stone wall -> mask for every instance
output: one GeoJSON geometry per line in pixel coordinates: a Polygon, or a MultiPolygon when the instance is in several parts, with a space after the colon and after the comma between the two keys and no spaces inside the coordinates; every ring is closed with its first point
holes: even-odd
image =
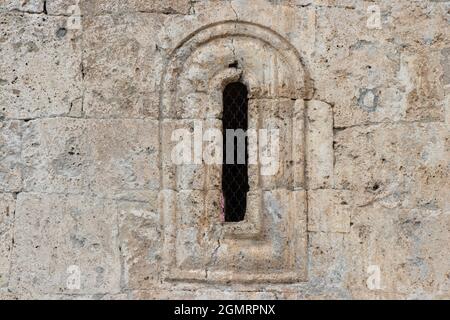
{"type": "MultiPolygon", "coordinates": [[[[165,299],[169,298],[348,299],[450,299],[449,113],[450,75],[450,2],[437,0],[254,0],[208,1],[170,0],[0,0],[0,299],[165,299]],[[279,245],[292,269],[274,263],[262,266],[255,238],[220,243],[222,233],[212,227],[218,209],[208,202],[216,189],[197,185],[200,178],[214,185],[214,168],[173,168],[167,164],[167,129],[200,118],[214,126],[218,118],[215,92],[231,74],[219,73],[236,59],[239,73],[250,87],[251,105],[257,105],[259,121],[275,114],[291,124],[281,145],[286,165],[274,179],[262,179],[255,170],[249,179],[256,179],[262,225],[254,228],[275,241],[266,248],[275,260],[279,245]],[[181,275],[171,269],[171,254],[180,248],[168,241],[176,232],[167,221],[168,213],[184,217],[189,228],[190,215],[207,216],[198,228],[221,233],[202,244],[195,243],[193,254],[203,253],[212,259],[192,262],[194,270],[184,270],[181,275]],[[235,261],[241,246],[249,253],[233,269],[222,271],[226,262],[235,261]],[[270,223],[292,229],[266,230],[267,218],[281,214],[279,225],[273,218],[270,223]],[[301,135],[289,134],[297,126],[301,135]],[[285,277],[274,276],[281,270],[285,277]]],[[[181,231],[184,226],[178,219],[173,224],[181,231]]],[[[181,250],[177,257],[188,254],[181,250]]]]}

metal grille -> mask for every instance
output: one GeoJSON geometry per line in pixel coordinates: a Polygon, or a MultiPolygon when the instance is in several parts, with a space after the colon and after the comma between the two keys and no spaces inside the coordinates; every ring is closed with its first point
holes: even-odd
{"type": "Polygon", "coordinates": [[[222,189],[224,200],[224,217],[226,222],[233,222],[242,221],[245,215],[247,202],[247,193],[249,189],[247,163],[248,156],[247,151],[247,138],[245,138],[245,164],[239,164],[237,160],[238,140],[235,136],[233,143],[234,146],[233,163],[227,163],[227,152],[226,147],[227,143],[226,138],[227,138],[226,129],[242,129],[246,133],[248,126],[248,106],[247,89],[245,85],[238,82],[227,84],[224,90],[223,95],[223,154],[222,177],[222,189]]]}

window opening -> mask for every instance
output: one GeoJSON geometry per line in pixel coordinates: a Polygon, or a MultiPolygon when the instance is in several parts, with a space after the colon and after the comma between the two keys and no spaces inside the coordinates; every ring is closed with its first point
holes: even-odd
{"type": "Polygon", "coordinates": [[[222,176],[222,186],[224,218],[225,222],[236,222],[244,220],[247,204],[247,192],[249,191],[248,178],[248,159],[247,146],[248,142],[246,134],[248,127],[248,92],[246,86],[238,81],[227,85],[223,92],[223,115],[222,119],[223,129],[223,153],[222,176]]]}

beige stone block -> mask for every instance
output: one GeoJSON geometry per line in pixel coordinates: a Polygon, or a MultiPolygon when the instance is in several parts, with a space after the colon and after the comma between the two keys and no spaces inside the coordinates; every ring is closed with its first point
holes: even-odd
{"type": "Polygon", "coordinates": [[[440,62],[443,69],[443,84],[446,92],[447,94],[450,88],[450,47],[446,47],[440,51],[441,55],[441,57],[440,62]]]}
{"type": "Polygon", "coordinates": [[[427,47],[438,48],[447,44],[445,37],[441,37],[448,31],[448,24],[447,15],[448,4],[438,1],[415,1],[413,4],[409,1],[404,0],[395,2],[387,1],[383,3],[382,9],[389,13],[389,17],[386,22],[386,26],[393,29],[393,34],[397,37],[397,41],[401,43],[406,43],[415,49],[427,47]],[[408,27],[412,19],[416,24],[417,32],[412,33],[408,27]],[[436,28],[429,28],[432,24],[436,28]],[[430,13],[425,16],[424,12],[430,13]]]}
{"type": "Polygon", "coordinates": [[[448,127],[450,124],[450,85],[448,85],[446,91],[444,103],[445,109],[445,122],[447,125],[448,127]]]}
{"type": "Polygon", "coordinates": [[[341,298],[350,298],[343,284],[347,274],[346,260],[344,244],[345,235],[338,233],[313,232],[315,233],[309,233],[309,259],[308,282],[306,293],[306,298],[311,299],[327,299],[327,297],[341,298]]]}
{"type": "Polygon", "coordinates": [[[216,281],[223,281],[227,279],[236,282],[268,282],[268,283],[305,281],[306,275],[306,202],[304,191],[288,191],[283,189],[264,191],[261,196],[261,219],[260,234],[256,237],[249,238],[248,240],[241,235],[237,237],[227,237],[221,244],[216,265],[213,270],[217,270],[216,275],[211,275],[216,281]]]}
{"type": "Polygon", "coordinates": [[[114,301],[119,300],[128,300],[128,293],[108,294],[98,293],[100,294],[49,294],[38,296],[38,300],[50,300],[50,301],[54,300],[87,301],[94,300],[98,301],[99,300],[110,300],[114,301]]]}
{"type": "MultiPolygon", "coordinates": [[[[274,99],[285,98],[293,98],[291,99],[301,98],[301,91],[299,90],[298,83],[303,75],[300,70],[296,70],[298,73],[297,77],[293,76],[292,69],[296,67],[286,62],[286,58],[278,51],[279,49],[267,44],[260,40],[252,41],[245,37],[237,37],[233,41],[234,53],[239,62],[239,64],[243,71],[242,77],[244,82],[248,83],[250,97],[255,99],[268,98],[274,99]],[[256,51],[260,53],[257,55],[253,54],[256,51]]],[[[263,39],[269,42],[270,39],[263,39]]]]}
{"type": "Polygon", "coordinates": [[[155,285],[158,281],[162,267],[162,245],[163,237],[160,218],[158,208],[158,191],[152,191],[147,196],[145,200],[141,202],[133,201],[118,201],[117,206],[119,217],[119,240],[122,257],[122,276],[123,274],[122,284],[125,288],[130,289],[149,288],[155,285]]]}
{"type": "MultiPolygon", "coordinates": [[[[80,6],[84,15],[93,15],[93,16],[105,14],[117,14],[141,12],[144,13],[161,13],[169,15],[172,14],[178,14],[183,15],[189,13],[192,3],[188,0],[173,0],[169,1],[159,0],[150,1],[142,0],[95,0],[97,1],[80,0],[80,6]]],[[[57,9],[65,4],[60,0],[52,0],[49,2],[56,2],[55,7],[57,9]]]]}
{"type": "Polygon", "coordinates": [[[36,191],[62,193],[75,193],[89,190],[89,181],[94,178],[93,161],[93,156],[91,146],[88,135],[86,133],[86,120],[67,119],[50,119],[29,121],[24,128],[22,151],[22,158],[24,177],[24,189],[28,191],[36,191]]]}
{"type": "MultiPolygon", "coordinates": [[[[169,189],[176,190],[176,167],[173,161],[174,158],[180,160],[176,162],[182,163],[182,158],[185,154],[173,153],[174,148],[177,144],[172,139],[179,139],[175,141],[184,141],[184,139],[188,139],[187,134],[182,133],[175,135],[176,130],[180,129],[189,131],[190,132],[194,131],[193,124],[189,124],[185,122],[180,124],[172,120],[161,120],[161,140],[161,173],[162,189],[169,189]]],[[[188,157],[186,154],[186,160],[188,157]]]]}
{"type": "Polygon", "coordinates": [[[46,0],[46,9],[49,14],[56,15],[67,15],[69,16],[73,14],[80,16],[88,13],[88,11],[82,12],[80,9],[88,3],[92,2],[94,3],[98,1],[80,0],[46,0]],[[75,6],[79,8],[75,9],[75,6]]]}
{"type": "Polygon", "coordinates": [[[445,296],[449,289],[448,272],[445,261],[449,259],[450,253],[446,244],[449,240],[448,229],[450,221],[448,213],[419,209],[391,209],[385,208],[376,203],[370,206],[362,207],[352,215],[351,232],[345,239],[345,248],[348,262],[347,269],[346,286],[358,298],[364,297],[369,298],[380,293],[382,298],[384,293],[403,296],[413,299],[421,298],[426,299],[445,296]],[[379,287],[369,286],[368,282],[379,276],[379,287]]]}
{"type": "Polygon", "coordinates": [[[162,121],[161,145],[162,151],[162,175],[163,187],[167,189],[180,190],[211,190],[221,188],[221,179],[222,157],[216,158],[216,151],[222,152],[222,144],[221,121],[216,119],[208,119],[204,120],[198,119],[182,119],[178,120],[166,119],[162,121]],[[217,134],[221,137],[217,141],[215,136],[213,143],[208,135],[212,133],[217,134]]]}
{"type": "Polygon", "coordinates": [[[15,200],[12,194],[0,193],[0,289],[7,286],[9,281],[11,262],[11,255],[13,243],[13,225],[15,210],[15,200]]]}
{"type": "Polygon", "coordinates": [[[112,196],[117,193],[119,195],[126,190],[150,190],[159,188],[158,155],[159,144],[157,132],[158,128],[157,122],[150,120],[101,120],[97,121],[65,118],[66,119],[51,119],[29,122],[25,135],[25,141],[22,152],[26,175],[24,179],[25,188],[29,191],[78,193],[94,192],[99,195],[112,196]]]}
{"type": "Polygon", "coordinates": [[[314,61],[311,65],[318,100],[326,101],[334,106],[335,127],[344,127],[371,122],[390,122],[402,120],[412,121],[419,120],[442,120],[443,114],[442,68],[439,64],[439,51],[445,44],[443,32],[446,28],[445,9],[442,4],[430,2],[416,2],[412,4],[407,1],[385,2],[378,4],[381,15],[381,25],[379,29],[366,27],[372,14],[367,11],[369,3],[350,11],[344,7],[319,7],[316,16],[317,23],[314,61]],[[418,32],[411,32],[409,19],[414,19],[418,32]],[[430,29],[431,24],[437,28],[430,29]]]}
{"type": "Polygon", "coordinates": [[[220,218],[218,192],[213,190],[206,193],[199,191],[180,191],[171,195],[164,191],[162,208],[164,217],[165,233],[165,250],[164,258],[167,269],[166,279],[178,280],[183,282],[192,280],[222,283],[288,283],[306,280],[306,199],[304,191],[289,191],[284,188],[259,194],[253,193],[249,194],[247,211],[248,216],[243,222],[223,223],[220,218]],[[256,233],[249,229],[252,223],[256,233]],[[259,225],[253,218],[261,221],[259,225]]]}
{"type": "Polygon", "coordinates": [[[448,161],[449,157],[448,130],[444,123],[417,123],[409,124],[376,125],[372,126],[351,128],[337,132],[335,139],[335,167],[336,187],[355,190],[372,194],[372,201],[380,202],[386,207],[391,208],[398,207],[448,210],[447,194],[448,190],[448,161]]]}
{"type": "Polygon", "coordinates": [[[177,195],[177,209],[175,221],[178,231],[175,240],[176,267],[187,269],[194,269],[199,265],[206,265],[211,248],[216,245],[215,239],[209,236],[211,228],[214,228],[214,223],[208,219],[205,213],[205,192],[196,190],[182,190],[177,195]]]}
{"type": "Polygon", "coordinates": [[[44,8],[44,0],[32,0],[28,1],[12,0],[4,0],[0,5],[0,12],[14,11],[21,12],[38,13],[42,13],[44,8]]]}
{"type": "Polygon", "coordinates": [[[307,150],[306,152],[307,162],[308,189],[331,188],[334,186],[334,178],[333,169],[334,161],[333,138],[333,115],[331,106],[326,103],[320,101],[313,100],[307,102],[307,150]]]}
{"type": "Polygon", "coordinates": [[[1,56],[5,58],[0,61],[0,117],[18,119],[28,119],[43,116],[53,116],[64,115],[68,113],[73,102],[82,96],[81,83],[82,74],[81,65],[81,43],[79,30],[69,30],[65,28],[66,18],[62,17],[28,14],[1,14],[0,21],[3,27],[0,52],[1,56]]]}
{"type": "Polygon", "coordinates": [[[209,95],[204,92],[196,92],[191,88],[182,86],[185,91],[180,94],[176,102],[179,106],[176,111],[177,115],[177,118],[186,119],[201,119],[210,117],[214,117],[219,118],[220,113],[221,115],[222,108],[218,109],[210,100],[209,95]],[[210,112],[214,108],[217,110],[214,112],[210,112]]]}
{"type": "Polygon", "coordinates": [[[83,17],[83,69],[85,88],[84,111],[88,117],[127,118],[147,118],[156,119],[159,115],[159,102],[158,87],[164,64],[164,54],[158,45],[157,32],[163,25],[164,20],[162,16],[150,14],[137,14],[114,16],[108,15],[83,17]]]}
{"type": "Polygon", "coordinates": [[[214,289],[216,288],[209,289],[205,288],[193,290],[187,290],[177,289],[173,290],[166,288],[162,289],[154,288],[156,289],[144,291],[133,291],[131,294],[132,299],[143,300],[208,300],[212,299],[229,300],[249,299],[250,300],[266,300],[275,299],[275,294],[271,292],[263,292],[235,291],[231,289],[214,289]]]}
{"type": "Polygon", "coordinates": [[[316,6],[335,7],[345,7],[349,9],[353,9],[357,6],[358,2],[357,0],[314,0],[313,2],[316,6]]]}
{"type": "Polygon", "coordinates": [[[67,196],[31,193],[22,193],[18,195],[15,220],[15,244],[13,256],[13,265],[10,286],[14,292],[28,292],[36,294],[65,293],[118,293],[120,289],[120,281],[121,277],[117,219],[117,207],[112,201],[76,195],[67,196]]]}
{"type": "Polygon", "coordinates": [[[323,189],[321,190],[312,190],[308,191],[308,231],[317,232],[325,232],[348,233],[350,230],[350,221],[352,206],[348,203],[351,202],[350,193],[351,192],[338,190],[323,189]]]}
{"type": "Polygon", "coordinates": [[[302,100],[296,100],[294,106],[293,113],[292,136],[292,145],[293,187],[296,189],[305,189],[306,187],[306,141],[306,111],[305,102],[302,100]]]}
{"type": "MultiPolygon", "coordinates": [[[[263,0],[254,0],[250,3],[238,0],[234,0],[224,4],[224,8],[220,8],[227,14],[227,5],[232,8],[235,19],[265,26],[276,32],[292,46],[299,54],[304,62],[308,59],[311,54],[312,47],[314,47],[315,9],[313,5],[314,1],[302,0],[292,0],[271,2],[263,0]],[[253,13],[258,12],[258,14],[253,13]]],[[[216,14],[208,12],[210,16],[215,18],[216,14]]],[[[199,2],[199,7],[203,4],[199,2]]],[[[197,12],[201,12],[200,17],[202,12],[198,9],[197,12]]]]}
{"type": "Polygon", "coordinates": [[[407,300],[408,296],[404,294],[393,292],[388,292],[381,290],[364,290],[356,291],[356,290],[352,292],[351,298],[354,300],[407,300]]]}
{"type": "Polygon", "coordinates": [[[159,162],[159,127],[157,121],[151,120],[114,120],[88,121],[88,127],[87,134],[89,138],[89,143],[92,147],[93,163],[95,174],[91,179],[91,188],[94,193],[105,195],[119,193],[126,191],[137,190],[157,190],[160,185],[159,162]]]}
{"type": "Polygon", "coordinates": [[[287,188],[292,187],[294,178],[293,141],[293,125],[294,101],[290,99],[251,99],[250,104],[255,104],[255,120],[259,124],[256,128],[258,141],[258,155],[259,175],[260,185],[262,189],[267,190],[278,188],[287,188]]]}
{"type": "Polygon", "coordinates": [[[21,191],[22,185],[21,154],[22,134],[22,122],[18,121],[2,121],[0,124],[0,191],[13,192],[21,191]]]}
{"type": "Polygon", "coordinates": [[[428,49],[418,54],[415,52],[406,54],[401,56],[401,70],[405,73],[401,79],[406,87],[406,98],[404,98],[406,107],[404,118],[411,121],[418,120],[436,120],[441,121],[445,119],[444,98],[445,100],[443,78],[444,71],[440,59],[441,57],[440,50],[432,50],[428,49]]]}

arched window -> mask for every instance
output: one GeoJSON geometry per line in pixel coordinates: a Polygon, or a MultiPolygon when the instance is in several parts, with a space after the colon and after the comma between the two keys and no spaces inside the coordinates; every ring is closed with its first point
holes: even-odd
{"type": "Polygon", "coordinates": [[[222,177],[222,190],[224,201],[224,216],[225,222],[236,222],[244,220],[247,204],[247,192],[249,191],[248,176],[248,168],[247,139],[246,135],[248,126],[248,104],[247,89],[245,85],[239,82],[234,82],[227,85],[223,92],[223,115],[222,119],[223,129],[223,154],[222,177]]]}

